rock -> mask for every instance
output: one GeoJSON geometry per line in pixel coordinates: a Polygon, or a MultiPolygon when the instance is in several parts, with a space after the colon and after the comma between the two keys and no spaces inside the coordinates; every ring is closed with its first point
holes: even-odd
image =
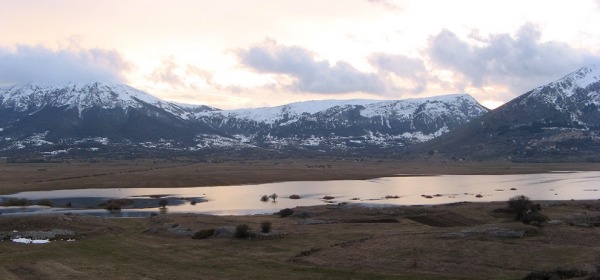
{"type": "Polygon", "coordinates": [[[547,221],[547,224],[552,225],[556,225],[565,224],[565,222],[561,220],[551,220],[547,221]]]}
{"type": "Polygon", "coordinates": [[[178,226],[176,227],[172,227],[167,229],[168,232],[172,234],[183,236],[193,236],[194,232],[189,228],[178,227],[178,226]]]}
{"type": "Polygon", "coordinates": [[[219,238],[231,238],[235,236],[235,234],[236,228],[232,226],[225,226],[227,227],[222,227],[216,228],[214,233],[214,237],[219,238]]]}

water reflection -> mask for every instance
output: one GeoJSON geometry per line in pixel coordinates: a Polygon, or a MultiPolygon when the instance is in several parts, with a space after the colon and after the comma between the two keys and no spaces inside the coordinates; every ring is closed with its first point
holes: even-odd
{"type": "Polygon", "coordinates": [[[71,208],[55,208],[35,206],[27,207],[0,207],[2,214],[57,212],[62,213],[80,213],[92,215],[108,215],[123,217],[133,217],[161,213],[157,202],[161,199],[168,199],[167,208],[162,210],[171,213],[200,213],[220,215],[228,215],[272,213],[284,208],[332,203],[365,203],[379,205],[398,205],[439,204],[466,201],[504,201],[516,195],[525,195],[534,200],[600,199],[599,185],[600,172],[555,173],[507,175],[461,175],[388,177],[371,180],[351,180],[308,182],[288,182],[254,185],[186,188],[151,188],[62,190],[38,192],[26,192],[0,197],[0,202],[13,198],[25,198],[32,201],[43,199],[49,199],[57,206],[71,203],[71,208]],[[127,198],[133,201],[132,205],[122,209],[117,214],[101,209],[87,209],[96,207],[103,201],[117,198],[127,198]],[[276,202],[259,200],[262,195],[269,195],[276,192],[279,196],[276,202]],[[288,199],[291,194],[301,195],[302,199],[288,199]],[[323,196],[334,196],[331,201],[324,200],[323,196]]]}

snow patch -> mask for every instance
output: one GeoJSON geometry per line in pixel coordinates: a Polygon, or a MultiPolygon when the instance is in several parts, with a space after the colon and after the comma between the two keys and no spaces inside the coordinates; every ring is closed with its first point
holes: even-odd
{"type": "Polygon", "coordinates": [[[39,239],[21,238],[14,238],[16,239],[11,239],[12,242],[26,244],[43,244],[50,243],[50,240],[46,239],[39,239]]]}

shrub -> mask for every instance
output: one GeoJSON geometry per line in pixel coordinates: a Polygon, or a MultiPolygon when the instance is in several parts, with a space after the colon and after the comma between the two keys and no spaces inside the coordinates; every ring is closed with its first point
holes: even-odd
{"type": "Polygon", "coordinates": [[[53,202],[49,199],[41,199],[37,201],[36,204],[42,206],[46,206],[51,207],[53,206],[53,202]]]}
{"type": "Polygon", "coordinates": [[[242,238],[248,238],[250,235],[250,229],[248,225],[246,224],[241,224],[236,227],[235,236],[235,237],[242,238]]]}
{"type": "Polygon", "coordinates": [[[19,198],[11,198],[6,201],[2,202],[1,206],[25,206],[29,205],[29,200],[28,200],[25,198],[17,199],[19,198]]]}
{"type": "Polygon", "coordinates": [[[205,239],[213,236],[215,232],[215,229],[208,229],[206,230],[201,230],[196,232],[192,237],[194,239],[205,239]]]}
{"type": "Polygon", "coordinates": [[[166,199],[160,199],[158,205],[162,207],[162,208],[166,208],[166,207],[168,204],[168,200],[166,199]]]}
{"type": "Polygon", "coordinates": [[[521,219],[522,222],[526,224],[530,224],[538,226],[541,226],[544,222],[548,221],[548,217],[545,215],[537,211],[533,211],[526,213],[521,219]]]}
{"type": "Polygon", "coordinates": [[[535,211],[537,210],[534,204],[530,201],[528,197],[522,195],[520,196],[516,196],[508,200],[508,207],[511,212],[515,214],[516,214],[516,218],[519,220],[529,211],[535,211]]]}
{"type": "Polygon", "coordinates": [[[263,195],[262,197],[261,195],[260,201],[267,202],[269,200],[269,196],[265,195],[263,195]]]}
{"type": "Polygon", "coordinates": [[[289,196],[289,199],[299,199],[302,197],[296,194],[293,194],[289,196]]]}
{"type": "Polygon", "coordinates": [[[129,205],[133,203],[133,201],[129,199],[111,199],[99,205],[100,206],[110,211],[120,210],[123,206],[129,205]]]}
{"type": "Polygon", "coordinates": [[[272,194],[268,197],[271,198],[273,201],[274,203],[278,197],[279,196],[275,193],[272,194]]]}
{"type": "Polygon", "coordinates": [[[268,233],[270,232],[272,227],[272,223],[269,221],[264,221],[262,222],[261,223],[261,231],[264,233],[268,233]]]}
{"type": "Polygon", "coordinates": [[[279,211],[279,215],[282,217],[287,217],[293,215],[294,211],[293,210],[289,208],[284,208],[286,209],[283,209],[279,211]]]}
{"type": "Polygon", "coordinates": [[[335,199],[335,197],[327,195],[322,198],[324,200],[330,200],[335,199]]]}

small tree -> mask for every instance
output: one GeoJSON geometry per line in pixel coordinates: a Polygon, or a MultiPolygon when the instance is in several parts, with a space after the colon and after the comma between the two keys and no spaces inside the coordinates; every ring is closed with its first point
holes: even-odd
{"type": "Polygon", "coordinates": [[[279,196],[275,193],[272,194],[268,197],[271,198],[273,201],[274,203],[278,197],[279,196]]]}
{"type": "Polygon", "coordinates": [[[527,212],[537,210],[534,204],[530,201],[528,197],[522,195],[520,196],[516,196],[508,200],[508,209],[515,214],[517,219],[520,220],[524,217],[527,212]]]}
{"type": "Polygon", "coordinates": [[[269,200],[269,196],[265,195],[262,195],[260,199],[260,201],[265,202],[267,202],[269,200]]]}
{"type": "Polygon", "coordinates": [[[163,207],[161,208],[166,208],[166,207],[168,204],[168,200],[166,199],[163,199],[159,200],[159,206],[163,207]]]}

